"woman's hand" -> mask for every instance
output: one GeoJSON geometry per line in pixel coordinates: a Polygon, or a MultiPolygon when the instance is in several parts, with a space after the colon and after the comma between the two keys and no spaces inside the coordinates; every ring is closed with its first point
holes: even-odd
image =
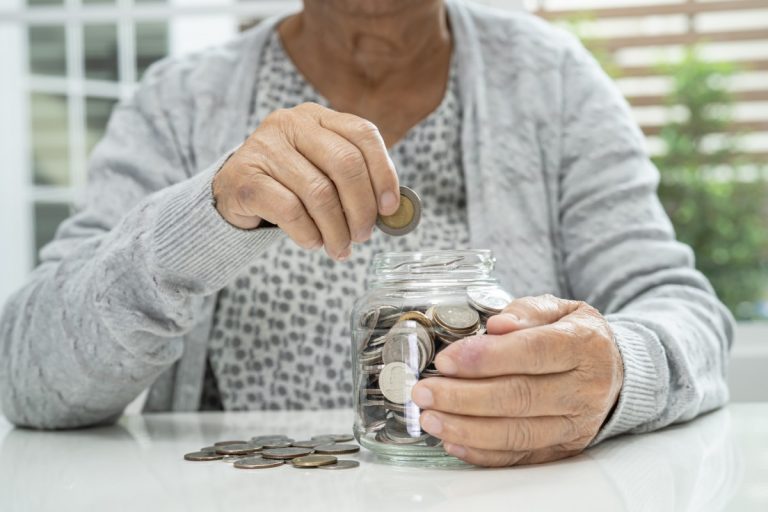
{"type": "Polygon", "coordinates": [[[500,315],[490,318],[487,324],[487,335],[469,337],[455,343],[438,354],[435,360],[436,368],[447,377],[421,380],[413,389],[412,398],[422,408],[421,425],[425,431],[443,440],[446,451],[470,463],[483,466],[501,466],[546,462],[575,455],[581,452],[595,436],[617,400],[623,381],[623,363],[608,324],[598,311],[585,303],[559,299],[549,295],[514,300],[500,315]]]}
{"type": "Polygon", "coordinates": [[[231,224],[242,229],[255,229],[263,219],[280,227],[301,247],[309,249],[323,246],[330,257],[341,260],[350,256],[352,242],[363,242],[369,239],[378,214],[389,215],[397,210],[399,203],[399,187],[396,173],[378,129],[372,123],[354,115],[336,112],[313,103],[305,103],[293,108],[278,110],[270,114],[218,172],[212,185],[217,210],[231,224]]]}

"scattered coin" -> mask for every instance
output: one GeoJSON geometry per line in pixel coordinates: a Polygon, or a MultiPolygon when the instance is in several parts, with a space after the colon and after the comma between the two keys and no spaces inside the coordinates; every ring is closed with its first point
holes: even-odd
{"type": "Polygon", "coordinates": [[[207,461],[220,460],[225,456],[214,452],[204,451],[198,451],[185,454],[184,459],[188,461],[207,461]]]}
{"type": "Polygon", "coordinates": [[[311,454],[313,450],[309,448],[291,447],[282,448],[266,449],[261,453],[261,457],[268,459],[290,459],[311,454]]]}
{"type": "Polygon", "coordinates": [[[377,226],[384,232],[393,236],[401,236],[411,232],[418,226],[421,216],[421,201],[416,192],[406,187],[400,186],[400,204],[396,212],[391,215],[385,216],[379,215],[377,222],[377,226]]]}
{"type": "Polygon", "coordinates": [[[263,444],[263,447],[268,449],[277,448],[285,448],[289,447],[293,445],[293,440],[278,440],[274,441],[270,441],[263,444]]]}
{"type": "Polygon", "coordinates": [[[359,446],[351,444],[329,444],[325,445],[322,445],[315,448],[315,452],[319,454],[346,454],[359,452],[360,448],[359,446]]]}
{"type": "Polygon", "coordinates": [[[276,467],[284,465],[284,461],[282,460],[266,459],[259,456],[254,456],[252,457],[247,457],[239,460],[234,463],[234,467],[240,469],[262,469],[276,467]]]}
{"type": "Polygon", "coordinates": [[[335,470],[350,469],[359,467],[360,463],[354,460],[338,460],[336,463],[327,465],[319,466],[319,469],[335,470]]]}
{"type": "Polygon", "coordinates": [[[308,448],[313,449],[318,446],[319,446],[328,442],[326,439],[322,439],[318,440],[312,440],[296,441],[292,443],[292,446],[300,448],[308,448]]]}
{"type": "Polygon", "coordinates": [[[224,455],[247,455],[255,453],[261,451],[263,447],[258,445],[254,445],[249,443],[240,443],[238,444],[228,444],[222,445],[216,448],[216,453],[224,455]]]}
{"type": "Polygon", "coordinates": [[[328,439],[332,442],[340,443],[344,442],[353,441],[355,437],[351,434],[321,434],[323,435],[312,436],[312,440],[324,440],[328,439]]]}
{"type": "Polygon", "coordinates": [[[291,461],[295,467],[308,468],[313,468],[336,463],[337,462],[337,458],[331,455],[314,454],[295,458],[291,461]]]}
{"type": "Polygon", "coordinates": [[[248,441],[238,440],[234,440],[230,441],[223,441],[215,442],[212,446],[217,447],[228,445],[237,444],[246,444],[247,442],[248,441]]]}
{"type": "Polygon", "coordinates": [[[247,456],[241,455],[227,455],[220,459],[222,462],[231,463],[241,460],[247,456]]]}

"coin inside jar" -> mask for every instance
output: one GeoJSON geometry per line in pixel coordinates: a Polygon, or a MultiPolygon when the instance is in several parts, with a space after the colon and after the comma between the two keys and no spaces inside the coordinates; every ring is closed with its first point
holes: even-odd
{"type": "Polygon", "coordinates": [[[397,404],[403,404],[410,399],[412,389],[418,379],[415,372],[407,365],[401,362],[394,362],[384,366],[379,377],[379,386],[384,396],[389,400],[397,404]]]}
{"type": "Polygon", "coordinates": [[[393,236],[401,236],[412,232],[417,226],[421,217],[421,201],[416,192],[406,187],[400,186],[400,204],[396,212],[391,215],[379,215],[377,222],[377,226],[384,232],[393,236]]]}

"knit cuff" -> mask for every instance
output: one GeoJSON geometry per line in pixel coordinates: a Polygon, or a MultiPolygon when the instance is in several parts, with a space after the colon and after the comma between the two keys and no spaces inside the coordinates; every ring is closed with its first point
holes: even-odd
{"type": "Polygon", "coordinates": [[[212,184],[215,175],[232,153],[228,153],[208,169],[163,191],[154,233],[154,249],[155,263],[159,268],[195,281],[201,281],[205,287],[217,289],[227,285],[239,271],[283,235],[283,231],[276,227],[245,230],[232,226],[218,213],[213,199],[212,184]]]}
{"type": "Polygon", "coordinates": [[[589,445],[595,445],[611,437],[628,432],[637,427],[650,421],[656,417],[660,408],[662,390],[667,380],[654,362],[653,349],[638,330],[627,326],[622,323],[611,323],[615,341],[622,357],[624,372],[623,384],[616,406],[608,420],[589,445]]]}

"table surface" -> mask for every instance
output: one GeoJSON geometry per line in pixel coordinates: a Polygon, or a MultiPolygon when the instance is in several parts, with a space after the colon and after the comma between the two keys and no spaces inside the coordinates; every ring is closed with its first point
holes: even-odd
{"type": "Polygon", "coordinates": [[[344,457],[360,459],[361,467],[355,470],[329,471],[283,467],[261,470],[239,470],[224,462],[186,462],[182,455],[218,440],[282,432],[298,439],[317,433],[349,432],[352,414],[349,410],[314,412],[186,413],[124,416],[116,426],[71,431],[47,432],[14,429],[0,416],[0,511],[161,510],[165,511],[318,510],[326,511],[429,510],[439,511],[506,510],[647,510],[651,511],[768,510],[768,403],[731,405],[687,424],[644,435],[622,437],[604,443],[572,459],[536,466],[496,469],[429,469],[393,466],[377,462],[369,451],[344,457]]]}

